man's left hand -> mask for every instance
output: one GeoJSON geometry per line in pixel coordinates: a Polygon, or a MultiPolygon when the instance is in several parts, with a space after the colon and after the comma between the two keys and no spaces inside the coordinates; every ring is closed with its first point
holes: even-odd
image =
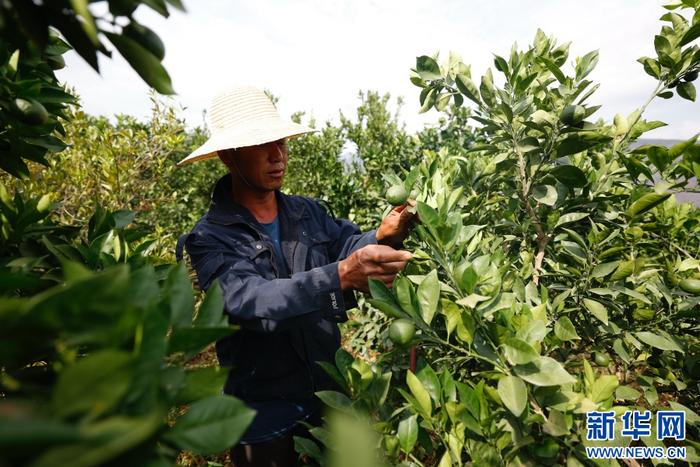
{"type": "Polygon", "coordinates": [[[396,207],[383,219],[380,226],[377,231],[376,236],[378,243],[390,246],[394,248],[399,248],[404,240],[408,237],[412,229],[418,221],[418,216],[407,207],[416,205],[415,200],[408,200],[408,203],[396,207]]]}

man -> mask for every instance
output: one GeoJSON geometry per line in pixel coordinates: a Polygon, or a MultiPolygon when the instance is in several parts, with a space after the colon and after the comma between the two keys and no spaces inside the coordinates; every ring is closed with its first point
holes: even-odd
{"type": "Polygon", "coordinates": [[[357,305],[352,290],[368,291],[368,277],[379,279],[389,285],[411,257],[410,253],[396,249],[406,237],[414,219],[405,206],[394,209],[382,222],[377,230],[362,234],[350,221],[332,219],[316,201],[307,198],[280,193],[287,163],[287,138],[315,130],[282,119],[264,92],[251,87],[238,87],[216,96],[210,111],[211,138],[179,164],[218,156],[230,171],[215,186],[209,210],[184,240],[201,287],[206,290],[217,278],[223,292],[226,312],[231,322],[242,327],[239,331],[217,343],[217,355],[222,366],[231,368],[223,391],[241,399],[257,411],[256,417],[238,445],[232,451],[234,465],[294,465],[296,460],[292,437],[304,431],[300,419],[318,425],[321,404],[313,392],[336,387],[316,361],[332,361],[341,341],[337,323],[348,319],[344,311],[357,305]]]}

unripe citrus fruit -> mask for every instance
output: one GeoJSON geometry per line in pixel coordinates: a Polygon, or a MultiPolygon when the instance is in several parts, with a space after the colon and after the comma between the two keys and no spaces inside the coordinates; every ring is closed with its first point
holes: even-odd
{"type": "Polygon", "coordinates": [[[390,326],[389,331],[389,337],[392,342],[399,345],[405,345],[410,343],[415,333],[415,324],[410,320],[401,318],[403,319],[395,319],[390,326]]]}
{"type": "Polygon", "coordinates": [[[42,104],[33,99],[16,98],[12,102],[13,108],[23,122],[32,125],[45,124],[49,117],[48,112],[42,104]]]}
{"type": "Polygon", "coordinates": [[[65,66],[65,62],[64,58],[60,55],[51,55],[46,57],[47,64],[49,65],[52,70],[56,70],[63,69],[65,66]]]}
{"type": "Polygon", "coordinates": [[[606,353],[602,352],[595,352],[594,357],[595,364],[602,367],[607,367],[610,363],[610,358],[606,353]]]}
{"type": "Polygon", "coordinates": [[[408,198],[408,193],[405,188],[401,185],[394,185],[389,188],[386,193],[386,199],[391,205],[398,206],[404,204],[408,198]]]}
{"type": "Polygon", "coordinates": [[[680,288],[686,292],[694,294],[700,294],[700,279],[687,278],[682,280],[679,284],[680,288]]]}
{"type": "Polygon", "coordinates": [[[578,105],[567,105],[563,110],[560,115],[561,122],[567,125],[575,125],[582,121],[585,116],[585,107],[578,105]]]}

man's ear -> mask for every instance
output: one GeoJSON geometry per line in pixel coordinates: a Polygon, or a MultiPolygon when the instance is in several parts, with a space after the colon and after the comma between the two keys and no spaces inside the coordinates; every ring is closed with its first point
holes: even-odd
{"type": "Polygon", "coordinates": [[[231,170],[235,169],[235,164],[233,160],[235,156],[235,149],[225,149],[217,151],[217,154],[220,160],[231,170]]]}

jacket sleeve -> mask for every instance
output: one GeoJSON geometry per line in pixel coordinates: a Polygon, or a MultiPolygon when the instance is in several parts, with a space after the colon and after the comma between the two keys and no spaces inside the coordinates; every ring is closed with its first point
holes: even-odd
{"type": "Polygon", "coordinates": [[[339,321],[343,318],[346,305],[338,273],[338,261],[306,271],[295,273],[291,278],[267,279],[256,269],[254,258],[242,251],[233,251],[203,232],[195,230],[186,239],[185,246],[198,277],[199,284],[205,291],[217,277],[224,296],[225,310],[233,322],[247,328],[264,332],[274,332],[283,330],[297,321],[308,318],[310,313],[319,313],[328,319],[339,321]]]}
{"type": "Polygon", "coordinates": [[[342,219],[335,219],[326,213],[325,209],[316,203],[316,209],[320,210],[321,222],[325,231],[333,240],[329,249],[329,254],[332,260],[339,261],[346,258],[355,251],[365,246],[372,244],[377,244],[376,235],[376,230],[372,230],[365,233],[362,233],[357,225],[348,220],[342,219]]]}

